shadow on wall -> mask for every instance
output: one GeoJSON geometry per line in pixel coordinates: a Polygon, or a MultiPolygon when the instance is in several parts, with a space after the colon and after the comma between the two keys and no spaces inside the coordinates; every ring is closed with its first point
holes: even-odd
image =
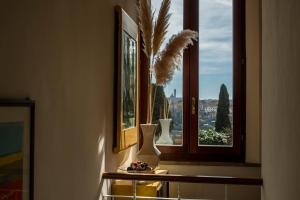
{"type": "MultiPolygon", "coordinates": [[[[107,193],[109,190],[108,185],[104,185],[103,183],[105,182],[102,180],[102,174],[105,170],[105,137],[102,135],[104,134],[98,134],[100,135],[98,139],[98,152],[97,157],[96,159],[99,164],[99,173],[98,190],[95,199],[96,200],[100,199],[101,197],[100,198],[101,193],[107,193]]],[[[105,126],[103,129],[105,130],[105,126]]]]}
{"type": "Polygon", "coordinates": [[[116,164],[112,165],[112,166],[116,167],[114,169],[110,168],[111,167],[106,168],[106,162],[105,164],[106,156],[105,149],[107,149],[106,146],[107,142],[105,142],[105,137],[101,136],[99,136],[98,143],[98,148],[97,161],[99,164],[99,174],[98,189],[95,200],[102,199],[101,194],[108,194],[110,190],[110,181],[104,181],[102,178],[102,173],[106,171],[115,171],[119,168],[122,169],[126,169],[126,167],[130,165],[130,163],[137,157],[135,157],[137,149],[137,145],[136,145],[118,153],[112,156],[107,156],[107,159],[110,159],[110,162],[114,160],[116,164]],[[112,158],[114,157],[115,159],[112,158]]]}
{"type": "MultiPolygon", "coordinates": [[[[99,137],[97,142],[98,144],[98,152],[96,156],[96,159],[98,163],[99,176],[98,183],[98,190],[95,198],[96,200],[100,199],[101,192],[105,194],[110,191],[109,185],[109,181],[105,181],[101,180],[103,171],[116,171],[120,167],[125,167],[129,165],[135,158],[137,150],[137,145],[131,147],[127,149],[116,154],[113,151],[112,140],[113,142],[113,134],[112,129],[113,131],[112,123],[109,121],[113,119],[111,110],[110,106],[104,108],[106,113],[102,113],[102,116],[106,116],[103,122],[99,133],[99,137]],[[107,122],[106,119],[110,119],[107,122]]],[[[129,15],[137,22],[136,4],[136,0],[112,0],[109,4],[113,6],[115,5],[119,5],[124,8],[129,15]]],[[[106,105],[110,105],[112,102],[106,102],[106,105]]],[[[106,85],[106,82],[101,85],[106,85]]],[[[103,89],[107,89],[105,86],[103,89]]],[[[106,71],[103,72],[106,73],[106,71]]]]}

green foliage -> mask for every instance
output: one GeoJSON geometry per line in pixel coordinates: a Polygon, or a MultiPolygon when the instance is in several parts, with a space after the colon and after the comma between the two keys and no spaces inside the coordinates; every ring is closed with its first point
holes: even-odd
{"type": "Polygon", "coordinates": [[[163,114],[165,103],[166,96],[164,90],[163,86],[159,86],[155,84],[152,84],[153,89],[152,90],[152,101],[154,101],[153,114],[153,122],[154,124],[158,124],[159,123],[159,119],[163,118],[163,114]]]}
{"type": "Polygon", "coordinates": [[[200,130],[199,139],[199,144],[204,145],[232,145],[232,134],[231,130],[227,129],[226,129],[222,132],[216,132],[216,131],[212,129],[207,129],[209,130],[200,130]]]}
{"type": "MultiPolygon", "coordinates": [[[[158,126],[156,130],[156,136],[159,137],[161,133],[161,129],[160,125],[159,120],[160,119],[164,118],[163,114],[164,112],[165,106],[170,106],[165,104],[167,98],[164,91],[164,88],[165,87],[154,84],[152,84],[152,101],[154,101],[153,108],[153,114],[152,118],[153,124],[158,124],[158,126]]],[[[172,126],[172,121],[171,123],[171,128],[172,126]]],[[[169,117],[171,117],[170,114],[169,117]]]]}
{"type": "Polygon", "coordinates": [[[215,127],[216,132],[221,132],[225,130],[226,129],[231,129],[231,123],[229,117],[229,108],[230,104],[229,99],[229,95],[226,86],[223,84],[222,84],[220,89],[218,105],[217,112],[215,127]]]}

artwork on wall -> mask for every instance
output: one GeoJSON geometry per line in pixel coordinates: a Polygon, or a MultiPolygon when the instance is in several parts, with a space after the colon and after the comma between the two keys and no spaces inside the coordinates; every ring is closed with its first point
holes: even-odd
{"type": "Polygon", "coordinates": [[[115,11],[116,15],[115,20],[116,33],[115,38],[115,46],[116,74],[115,78],[116,82],[115,93],[115,118],[114,151],[118,152],[127,148],[137,143],[138,133],[138,79],[139,61],[138,63],[139,35],[138,26],[120,6],[116,6],[115,11]]]}
{"type": "Polygon", "coordinates": [[[122,57],[122,64],[121,68],[122,74],[122,91],[121,95],[122,109],[122,128],[124,129],[131,128],[136,126],[136,85],[136,60],[137,42],[129,34],[122,30],[122,48],[123,52],[122,57]]]}
{"type": "Polygon", "coordinates": [[[33,180],[34,175],[33,171],[34,163],[33,159],[34,147],[34,118],[35,106],[34,102],[28,99],[13,99],[0,99],[0,200],[33,200],[33,180]]]}

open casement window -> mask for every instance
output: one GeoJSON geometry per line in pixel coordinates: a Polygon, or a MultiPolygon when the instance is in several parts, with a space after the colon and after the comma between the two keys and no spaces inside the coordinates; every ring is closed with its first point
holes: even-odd
{"type": "MultiPolygon", "coordinates": [[[[184,29],[195,30],[199,32],[199,38],[197,42],[184,51],[181,70],[175,72],[173,80],[163,87],[158,86],[154,109],[154,123],[159,123],[162,108],[164,103],[164,99],[168,100],[169,119],[171,117],[170,133],[171,143],[161,145],[158,141],[162,130],[159,126],[156,137],[156,144],[162,153],[161,158],[163,160],[216,161],[244,162],[245,156],[245,69],[245,5],[244,0],[177,0],[171,2],[171,16],[168,34],[164,46],[172,35],[184,29]]],[[[141,122],[146,122],[147,81],[147,68],[141,67],[141,88],[140,104],[141,122]]],[[[152,7],[158,12],[162,0],[152,0],[152,7]]],[[[141,54],[141,66],[146,65],[145,57],[141,54]]]]}

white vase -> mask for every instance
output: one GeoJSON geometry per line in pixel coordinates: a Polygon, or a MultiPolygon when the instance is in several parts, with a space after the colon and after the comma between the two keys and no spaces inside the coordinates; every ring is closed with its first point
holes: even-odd
{"type": "Polygon", "coordinates": [[[141,161],[146,162],[148,163],[150,167],[154,168],[158,166],[159,160],[159,156],[161,153],[157,148],[155,145],[154,140],[154,136],[156,131],[157,125],[158,124],[140,124],[143,136],[143,144],[140,150],[137,154],[137,159],[141,161]]]}
{"type": "Polygon", "coordinates": [[[173,141],[171,137],[170,136],[170,124],[172,119],[161,119],[159,120],[160,122],[162,131],[160,136],[158,140],[157,139],[156,144],[166,144],[170,145],[173,144],[173,141]]]}

